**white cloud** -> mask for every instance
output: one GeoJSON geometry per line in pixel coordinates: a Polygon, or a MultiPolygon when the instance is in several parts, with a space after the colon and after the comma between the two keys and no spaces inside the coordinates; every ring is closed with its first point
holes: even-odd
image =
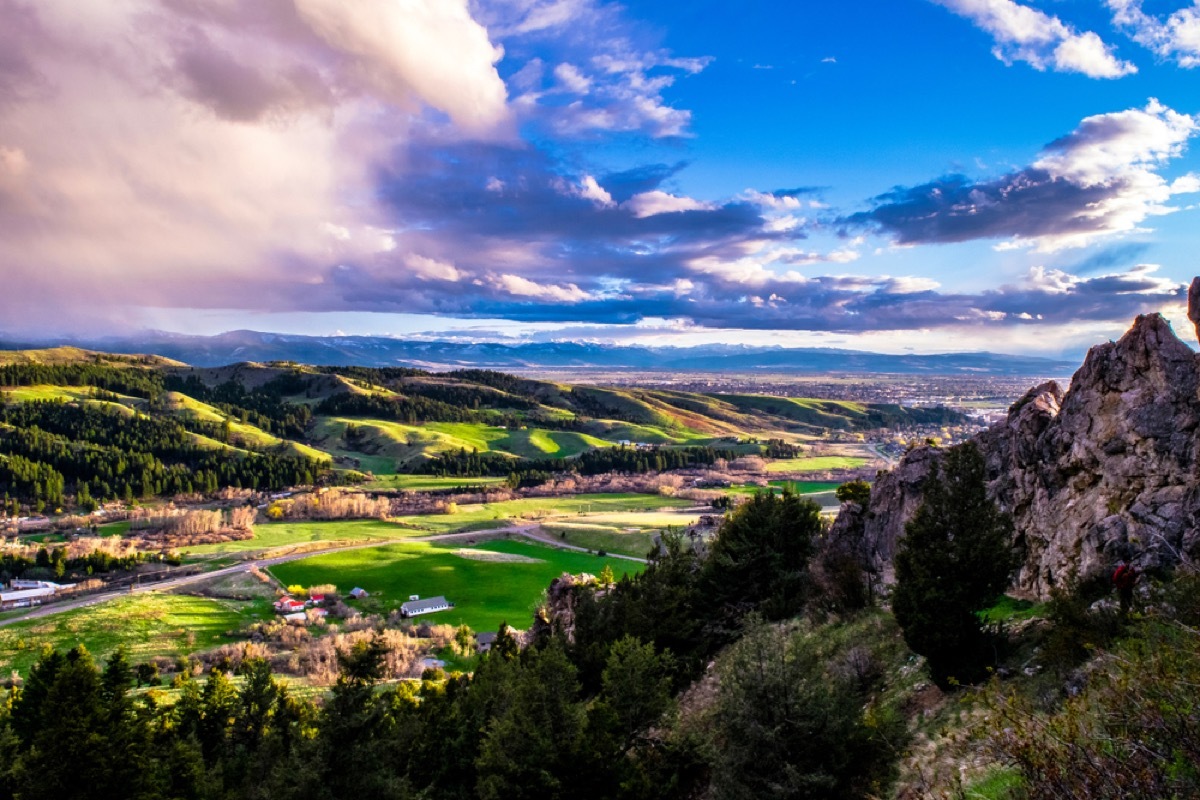
{"type": "Polygon", "coordinates": [[[521,276],[510,274],[492,278],[488,281],[494,288],[517,297],[524,297],[547,301],[571,303],[590,299],[590,294],[572,283],[561,285],[537,283],[521,276]]]}
{"type": "Polygon", "coordinates": [[[714,205],[684,196],[676,196],[660,190],[638,193],[622,204],[622,208],[629,210],[637,217],[642,218],[659,214],[712,209],[714,205]]]}
{"type": "Polygon", "coordinates": [[[1110,182],[1116,178],[1138,176],[1181,155],[1190,137],[1196,133],[1200,124],[1195,117],[1174,111],[1152,98],[1143,109],[1134,109],[1091,116],[1084,119],[1073,133],[1047,148],[1049,152],[1032,165],[1085,187],[1110,182]]]}
{"type": "Polygon", "coordinates": [[[1057,17],[1010,0],[931,0],[972,21],[975,25],[991,35],[995,41],[994,56],[1008,64],[1021,60],[1039,70],[1052,69],[1056,71],[1081,73],[1094,78],[1118,78],[1138,71],[1133,64],[1117,59],[1112,50],[1095,32],[1080,32],[1057,17]]]}
{"type": "Polygon", "coordinates": [[[3,97],[3,133],[0,144],[0,264],[9,290],[0,294],[0,319],[17,326],[45,308],[110,309],[121,303],[234,307],[247,302],[247,276],[255,279],[254,305],[283,307],[315,302],[295,298],[322,281],[329,264],[368,258],[393,246],[381,210],[361,199],[374,197],[375,169],[425,121],[430,106],[451,120],[432,123],[448,135],[489,135],[507,120],[504,85],[492,64],[498,55],[461,0],[341,3],[319,0],[202,3],[141,0],[99,4],[41,0],[0,36],[20,35],[35,73],[50,91],[3,97]]]}
{"type": "Polygon", "coordinates": [[[554,74],[561,87],[567,91],[582,95],[587,93],[591,87],[593,81],[586,76],[574,65],[567,63],[563,63],[554,68],[554,74]]]}
{"type": "Polygon", "coordinates": [[[1164,19],[1144,13],[1142,0],[1105,0],[1114,14],[1114,23],[1128,32],[1135,41],[1149,49],[1161,58],[1172,60],[1186,68],[1200,67],[1200,0],[1196,0],[1192,6],[1179,9],[1164,19]]]}
{"type": "Polygon", "coordinates": [[[628,20],[622,6],[597,0],[490,0],[474,4],[482,23],[514,53],[523,54],[535,48],[539,54],[516,71],[509,84],[520,94],[512,104],[526,119],[539,121],[561,137],[593,136],[598,132],[637,132],[658,138],[687,136],[691,120],[690,111],[673,107],[664,95],[679,77],[701,72],[712,59],[678,57],[665,50],[646,46],[647,34],[628,20]],[[552,98],[566,92],[580,98],[566,105],[552,98]],[[558,64],[547,77],[543,57],[558,64]]]}
{"type": "Polygon", "coordinates": [[[590,175],[586,175],[582,178],[579,190],[579,196],[591,200],[601,207],[610,207],[614,205],[613,199],[610,193],[600,186],[594,177],[590,175]]]}
{"type": "Polygon", "coordinates": [[[423,280],[436,280],[452,282],[460,281],[464,276],[454,265],[444,261],[415,254],[409,254],[404,259],[405,265],[419,278],[423,280]]]}
{"type": "Polygon", "coordinates": [[[362,79],[388,100],[400,106],[411,101],[414,95],[426,104],[443,109],[457,125],[475,133],[486,132],[507,121],[506,88],[493,67],[503,52],[491,44],[486,29],[470,17],[466,0],[355,0],[354,4],[335,0],[295,0],[297,12],[316,34],[352,60],[362,79]]]}

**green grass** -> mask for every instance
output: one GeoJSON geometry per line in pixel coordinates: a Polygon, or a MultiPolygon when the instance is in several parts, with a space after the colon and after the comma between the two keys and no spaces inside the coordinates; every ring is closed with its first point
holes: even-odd
{"type": "Polygon", "coordinates": [[[800,495],[825,493],[835,491],[842,482],[836,481],[798,481],[777,480],[773,481],[769,481],[769,485],[784,488],[788,488],[793,492],[800,495]]]}
{"type": "Polygon", "coordinates": [[[241,553],[322,542],[356,542],[400,540],[422,534],[412,529],[377,520],[281,522],[256,525],[252,539],[193,546],[181,549],[184,554],[203,555],[241,553]]]}
{"type": "Polygon", "coordinates": [[[1034,603],[1004,595],[991,607],[980,613],[980,617],[988,623],[1010,622],[1024,620],[1040,616],[1044,613],[1045,603],[1034,603]]]}
{"type": "Polygon", "coordinates": [[[518,458],[569,458],[593,448],[614,446],[614,442],[586,433],[535,428],[515,429],[479,423],[434,422],[417,425],[371,419],[337,418],[320,418],[315,429],[314,439],[331,452],[359,459],[361,467],[378,475],[395,473],[397,464],[414,465],[442,453],[460,450],[502,453],[518,458]],[[348,424],[353,424],[359,432],[355,451],[344,449],[344,433],[348,424]]]}
{"type": "Polygon", "coordinates": [[[367,610],[391,610],[415,594],[425,597],[443,595],[456,605],[454,609],[417,618],[435,624],[466,624],[477,631],[494,631],[503,620],[522,630],[531,624],[533,612],[550,581],[564,572],[598,574],[607,563],[616,575],[638,571],[642,565],[619,559],[608,559],[515,541],[496,541],[472,548],[468,552],[502,554],[527,559],[519,562],[482,560],[460,556],[456,547],[417,542],[317,556],[271,567],[271,572],[286,585],[335,584],[343,594],[358,585],[373,594],[364,604],[367,610]]]}
{"type": "Polygon", "coordinates": [[[98,526],[98,532],[104,536],[124,536],[128,534],[131,528],[132,523],[128,521],[119,521],[98,526]]]}
{"type": "Polygon", "coordinates": [[[12,402],[25,402],[45,400],[65,400],[69,401],[86,400],[92,397],[93,390],[89,387],[65,387],[45,385],[36,385],[34,386],[22,386],[3,389],[7,397],[12,402]]]}
{"type": "Polygon", "coordinates": [[[372,490],[386,490],[391,489],[405,491],[433,491],[462,488],[471,489],[484,486],[492,486],[503,484],[506,479],[497,477],[479,477],[469,478],[400,474],[380,476],[377,472],[377,479],[361,485],[361,488],[372,490]]]}
{"type": "Polygon", "coordinates": [[[840,469],[853,469],[861,467],[867,464],[869,460],[865,457],[849,456],[812,456],[814,457],[777,460],[768,462],[766,469],[768,473],[803,472],[813,472],[840,469]]]}
{"type": "Polygon", "coordinates": [[[585,513],[651,511],[666,508],[690,507],[690,501],[651,495],[629,494],[597,494],[593,495],[578,495],[556,498],[526,498],[489,504],[463,505],[453,514],[408,516],[396,518],[397,522],[419,527],[431,532],[444,533],[503,527],[511,521],[534,520],[555,516],[576,515],[585,513]]]}
{"type": "Polygon", "coordinates": [[[140,662],[155,656],[175,656],[210,648],[232,640],[227,634],[271,612],[265,603],[245,603],[167,594],[141,594],[0,628],[0,671],[14,669],[25,675],[45,644],[63,651],[82,643],[100,660],[121,646],[126,646],[131,661],[140,662]]]}
{"type": "Polygon", "coordinates": [[[543,530],[546,534],[567,544],[594,550],[645,558],[654,545],[655,533],[644,531],[622,532],[603,526],[560,524],[543,526],[543,530]]]}
{"type": "Polygon", "coordinates": [[[1023,787],[1023,781],[1020,775],[1016,770],[1009,768],[999,768],[992,771],[983,778],[972,783],[965,788],[962,796],[967,800],[1010,800],[1018,796],[1018,791],[1023,787]]]}
{"type": "Polygon", "coordinates": [[[215,407],[178,392],[166,392],[165,401],[168,412],[175,416],[206,423],[220,425],[229,420],[230,444],[255,450],[278,449],[289,454],[327,462],[331,458],[329,454],[310,446],[277,437],[253,425],[242,423],[230,417],[215,407]]]}

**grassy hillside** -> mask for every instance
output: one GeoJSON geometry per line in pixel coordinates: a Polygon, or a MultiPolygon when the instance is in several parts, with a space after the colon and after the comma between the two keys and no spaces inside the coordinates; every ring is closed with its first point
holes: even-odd
{"type": "MultiPolygon", "coordinates": [[[[375,369],[246,362],[218,368],[195,369],[166,360],[136,356],[115,356],[61,348],[47,351],[12,351],[0,355],[0,391],[11,408],[49,399],[82,409],[118,411],[142,427],[147,447],[154,436],[169,438],[176,453],[149,479],[138,478],[133,489],[140,497],[159,496],[169,487],[210,486],[213,479],[279,487],[285,474],[314,478],[330,469],[384,476],[425,471],[460,478],[488,476],[534,481],[578,458],[580,471],[590,475],[611,469],[638,472],[710,464],[720,458],[760,454],[767,439],[796,443],[830,430],[854,430],[961,421],[948,410],[741,394],[719,395],[647,389],[565,385],[474,369],[441,374],[406,368],[375,369]],[[596,453],[625,443],[686,450],[596,453]],[[258,466],[219,464],[212,459],[261,460],[258,466]],[[263,458],[305,460],[304,464],[268,464],[263,458]],[[177,466],[192,474],[181,478],[177,466]],[[161,427],[174,423],[181,431],[161,427]]],[[[0,488],[26,506],[68,503],[82,483],[106,493],[91,499],[103,502],[132,479],[113,472],[73,471],[76,477],[59,478],[48,451],[35,453],[10,438],[0,453],[32,458],[46,465],[0,477],[0,488]]],[[[83,426],[63,421],[57,434],[76,446],[120,441],[115,430],[93,438],[113,423],[95,418],[83,426]]],[[[849,459],[790,466],[781,469],[836,469],[862,465],[862,460],[849,459]]],[[[35,419],[25,411],[0,422],[35,419]]],[[[773,454],[790,454],[786,447],[773,445],[773,454]]]]}
{"type": "Polygon", "coordinates": [[[186,366],[181,362],[155,355],[119,355],[66,346],[52,348],[20,350],[0,350],[0,366],[9,365],[43,365],[54,366],[84,364],[118,367],[147,368],[180,367],[186,366]]]}

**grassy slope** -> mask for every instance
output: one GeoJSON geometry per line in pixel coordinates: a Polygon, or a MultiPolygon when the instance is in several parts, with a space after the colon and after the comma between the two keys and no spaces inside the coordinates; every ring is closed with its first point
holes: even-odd
{"type": "Polygon", "coordinates": [[[108,366],[147,367],[184,366],[181,362],[154,355],[122,355],[105,353],[67,346],[53,348],[24,350],[0,350],[0,365],[21,364],[32,364],[54,366],[80,364],[94,364],[108,366]]]}
{"type": "Polygon", "coordinates": [[[733,394],[718,396],[723,400],[748,413],[756,412],[769,414],[806,425],[825,428],[846,429],[865,421],[867,406],[857,402],[778,397],[758,395],[740,395],[733,394]]]}
{"type": "MultiPolygon", "coordinates": [[[[234,446],[240,446],[247,449],[260,449],[280,448],[291,454],[319,460],[328,460],[332,457],[327,453],[312,447],[275,436],[253,425],[241,423],[229,417],[231,441],[234,446]]],[[[221,410],[179,392],[167,392],[164,398],[168,413],[178,417],[207,423],[221,425],[228,417],[221,410]]],[[[203,444],[222,444],[199,436],[203,444]]]]}
{"type": "Polygon", "coordinates": [[[520,542],[500,541],[486,544],[472,550],[521,556],[535,561],[518,563],[470,559],[457,554],[458,547],[414,543],[318,556],[271,567],[271,571],[282,583],[308,585],[332,583],[345,593],[357,585],[372,593],[366,607],[387,610],[395,608],[414,594],[424,597],[444,595],[457,607],[420,618],[434,624],[466,624],[478,631],[494,631],[503,620],[518,628],[527,628],[532,620],[532,614],[550,580],[564,572],[597,574],[608,563],[617,576],[640,569],[640,564],[616,559],[607,559],[520,542]]]}
{"type": "Polygon", "coordinates": [[[503,427],[474,423],[435,422],[415,425],[372,419],[334,417],[318,418],[313,437],[320,446],[332,453],[359,459],[363,466],[378,474],[394,473],[397,464],[412,466],[440,453],[460,450],[503,453],[520,458],[564,458],[574,456],[590,448],[612,446],[616,443],[585,433],[540,429],[510,430],[503,427]],[[345,448],[345,430],[351,423],[358,429],[358,451],[345,448]]]}
{"type": "Polygon", "coordinates": [[[143,594],[0,628],[0,670],[15,669],[23,673],[36,661],[43,645],[50,645],[61,650],[83,643],[98,659],[109,655],[119,646],[126,646],[131,661],[140,662],[155,656],[175,656],[213,647],[232,639],[225,635],[268,613],[263,604],[250,604],[174,595],[143,594]]]}

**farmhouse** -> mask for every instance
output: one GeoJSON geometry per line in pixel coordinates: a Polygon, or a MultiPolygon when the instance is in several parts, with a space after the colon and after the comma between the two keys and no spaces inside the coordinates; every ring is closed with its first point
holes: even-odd
{"type": "Polygon", "coordinates": [[[355,587],[349,592],[350,596],[356,599],[361,599],[366,597],[370,594],[368,592],[360,587],[355,587]]]}
{"type": "Polygon", "coordinates": [[[446,600],[443,595],[423,600],[417,599],[406,602],[401,605],[401,615],[405,617],[411,617],[423,614],[432,613],[452,608],[453,604],[446,600]]]}
{"type": "Polygon", "coordinates": [[[274,603],[275,610],[284,615],[303,611],[307,605],[303,602],[290,597],[283,597],[274,603]]]}

